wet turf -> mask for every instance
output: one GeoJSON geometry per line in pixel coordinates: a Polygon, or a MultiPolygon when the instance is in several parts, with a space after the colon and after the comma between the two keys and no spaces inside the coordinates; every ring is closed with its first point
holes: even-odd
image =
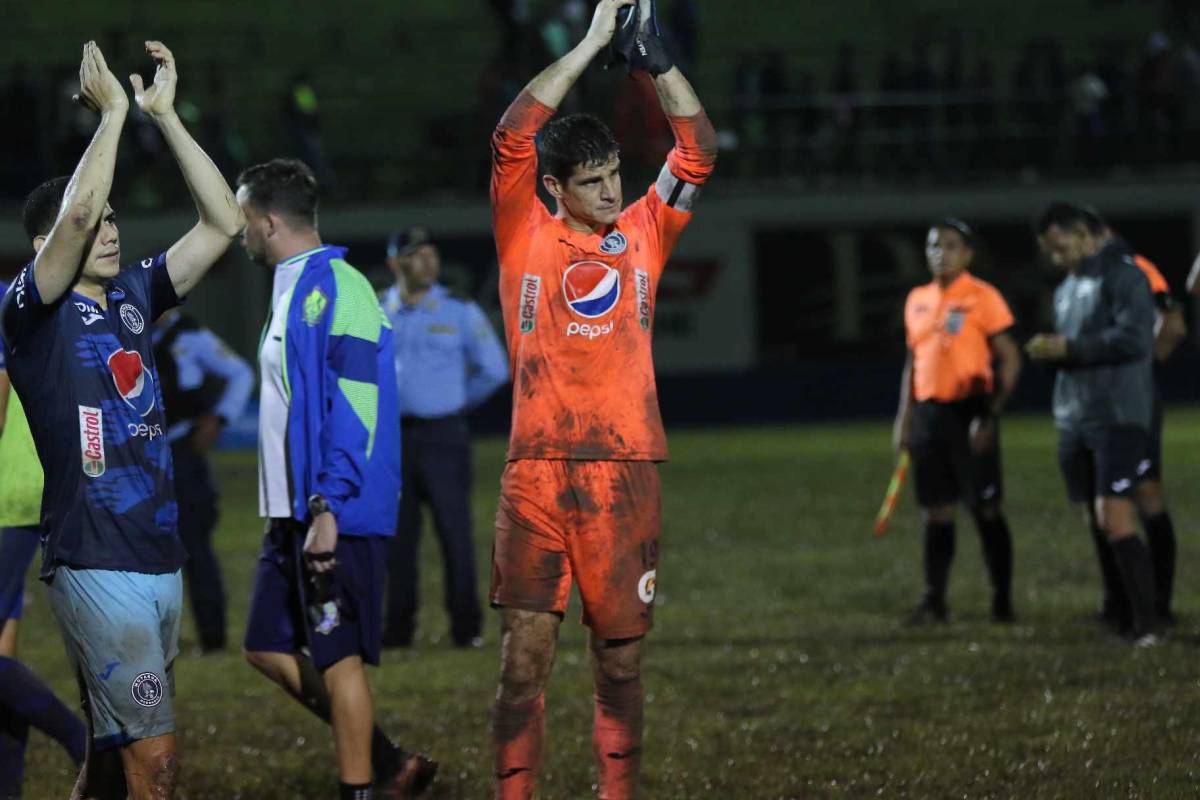
{"type": "MultiPolygon", "coordinates": [[[[958,555],[951,582],[949,626],[900,630],[895,623],[920,597],[919,525],[908,488],[889,535],[873,541],[870,527],[891,470],[887,424],[686,432],[671,435],[673,462],[663,468],[665,530],[657,616],[646,658],[647,723],[644,798],[954,797],[992,798],[1194,797],[1200,794],[1200,585],[1199,496],[1192,487],[1200,469],[1200,413],[1168,413],[1167,486],[1181,545],[1176,604],[1182,622],[1159,648],[1139,652],[1106,635],[1089,619],[1099,600],[1092,547],[1075,512],[1066,505],[1054,464],[1052,429],[1042,416],[1006,421],[1004,436],[1009,514],[1016,545],[1016,625],[998,627],[988,622],[988,593],[975,533],[965,515],[959,521],[958,555]]],[[[194,658],[190,620],[184,631],[176,700],[184,753],[181,798],[330,798],[336,783],[329,733],[244,664],[238,653],[194,658]]],[[[448,645],[435,540],[423,538],[423,609],[415,648],[385,653],[385,667],[371,672],[382,724],[407,746],[427,751],[442,763],[432,798],[484,798],[490,795],[489,713],[497,662],[495,619],[482,650],[458,651],[448,645]]],[[[542,782],[545,799],[587,797],[591,783],[589,673],[575,605],[564,625],[556,673],[548,694],[548,752],[542,782]]],[[[218,542],[231,586],[232,639],[240,637],[261,525],[256,519],[254,454],[223,454],[217,459],[225,498],[218,542]]],[[[43,590],[31,577],[32,600],[22,631],[22,655],[66,696],[74,691],[43,590]]],[[[475,506],[481,574],[485,577],[503,444],[487,440],[477,450],[475,506]]],[[[47,738],[31,737],[26,797],[65,797],[72,779],[66,758],[47,738]]]]}

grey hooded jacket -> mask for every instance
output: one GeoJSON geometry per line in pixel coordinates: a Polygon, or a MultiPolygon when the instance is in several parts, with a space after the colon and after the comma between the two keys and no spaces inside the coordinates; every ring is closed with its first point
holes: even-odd
{"type": "Polygon", "coordinates": [[[1085,260],[1078,272],[1069,274],[1054,292],[1055,331],[1067,339],[1067,359],[1059,364],[1053,395],[1053,408],[1056,425],[1061,429],[1095,428],[1116,425],[1132,425],[1150,429],[1153,393],[1152,357],[1154,334],[1154,305],[1148,282],[1123,244],[1114,240],[1094,256],[1085,260]]]}

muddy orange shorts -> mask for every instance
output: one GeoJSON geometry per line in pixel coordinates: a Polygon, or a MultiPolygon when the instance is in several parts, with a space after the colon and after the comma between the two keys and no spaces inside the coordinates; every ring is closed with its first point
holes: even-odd
{"type": "Polygon", "coordinates": [[[604,639],[640,637],[651,628],[661,521],[661,492],[657,465],[652,462],[624,461],[521,460],[509,462],[503,474],[495,528],[490,599],[494,606],[564,614],[572,581],[577,582],[583,606],[582,622],[604,639]]]}

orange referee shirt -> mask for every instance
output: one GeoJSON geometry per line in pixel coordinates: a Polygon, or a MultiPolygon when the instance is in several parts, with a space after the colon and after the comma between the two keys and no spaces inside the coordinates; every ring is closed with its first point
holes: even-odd
{"type": "Polygon", "coordinates": [[[904,313],[907,343],[913,357],[912,375],[914,396],[917,401],[954,402],[991,391],[993,383],[992,356],[988,339],[1013,326],[1014,319],[1006,302],[995,287],[965,272],[944,289],[935,281],[912,290],[908,296],[904,313]]]}
{"type": "Polygon", "coordinates": [[[539,177],[535,134],[556,112],[524,91],[506,112],[493,135],[492,210],[500,273],[500,295],[513,380],[513,409],[508,459],[665,460],[668,454],[658,405],[651,347],[655,297],[661,272],[680,234],[690,220],[692,204],[715,164],[715,133],[706,116],[668,117],[676,142],[658,179],[641,198],[624,210],[615,225],[597,233],[576,231],[551,214],[536,194],[539,177]]]}

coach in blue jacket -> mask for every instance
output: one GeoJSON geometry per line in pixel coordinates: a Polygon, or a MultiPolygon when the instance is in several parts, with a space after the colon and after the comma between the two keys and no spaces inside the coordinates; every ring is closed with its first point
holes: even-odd
{"type": "Polygon", "coordinates": [[[244,645],[248,661],[305,706],[332,725],[343,799],[370,797],[373,782],[385,788],[385,796],[414,796],[432,780],[437,764],[393,746],[373,722],[373,704],[362,664],[379,664],[385,542],[392,535],[400,488],[398,419],[391,329],[366,278],[343,259],[345,249],[322,244],[317,228],[317,183],[310,168],[298,161],[277,160],[249,168],[238,177],[237,201],[248,218],[242,241],[251,259],[273,268],[273,293],[258,355],[261,378],[259,449],[260,515],[269,520],[256,574],[244,645]]]}
{"type": "Polygon", "coordinates": [[[410,646],[414,635],[418,596],[417,556],[422,504],[430,507],[444,562],[445,603],[449,614],[452,641],[461,648],[481,644],[482,614],[478,597],[470,502],[472,467],[466,414],[508,381],[507,357],[489,321],[476,303],[453,297],[446,287],[438,283],[441,256],[425,228],[415,227],[393,234],[388,245],[388,264],[397,282],[382,295],[382,304],[395,332],[399,404],[403,438],[402,473],[405,490],[401,498],[395,538],[389,543],[387,612],[384,633],[384,646],[410,646]]]}

